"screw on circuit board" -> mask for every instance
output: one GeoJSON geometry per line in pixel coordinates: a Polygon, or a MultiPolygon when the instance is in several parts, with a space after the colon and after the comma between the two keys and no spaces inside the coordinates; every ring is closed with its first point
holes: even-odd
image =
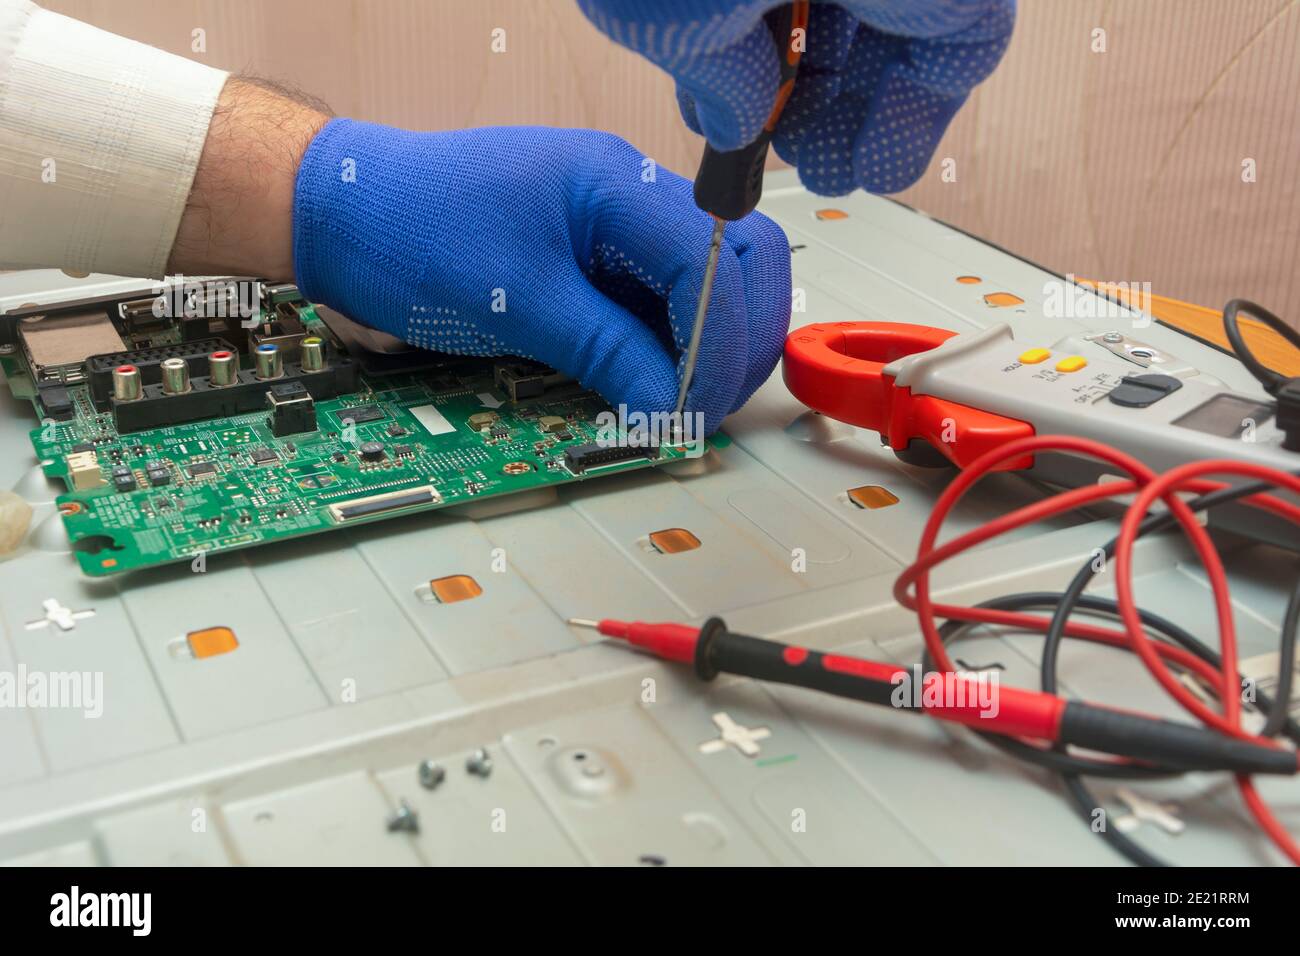
{"type": "Polygon", "coordinates": [[[397,810],[388,817],[386,824],[388,832],[403,832],[416,834],[420,831],[418,813],[412,809],[406,801],[402,800],[397,810]]]}
{"type": "Polygon", "coordinates": [[[446,780],[446,771],[442,766],[431,760],[424,760],[418,766],[417,770],[419,782],[424,789],[434,790],[446,780]]]}
{"type": "Polygon", "coordinates": [[[0,345],[0,355],[8,355],[14,353],[15,347],[11,344],[0,345]]]}
{"type": "Polygon", "coordinates": [[[471,774],[485,779],[491,775],[493,768],[493,762],[486,748],[478,748],[471,754],[466,763],[466,770],[471,774]]]}

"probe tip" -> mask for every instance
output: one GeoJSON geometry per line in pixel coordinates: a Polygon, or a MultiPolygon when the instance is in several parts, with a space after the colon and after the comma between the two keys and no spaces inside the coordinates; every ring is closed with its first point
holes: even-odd
{"type": "Polygon", "coordinates": [[[566,622],[573,626],[594,629],[599,629],[599,622],[595,620],[587,619],[569,618],[566,622]]]}

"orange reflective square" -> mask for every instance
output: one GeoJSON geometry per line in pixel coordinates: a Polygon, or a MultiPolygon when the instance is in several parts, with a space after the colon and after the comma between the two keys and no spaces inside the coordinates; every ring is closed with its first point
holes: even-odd
{"type": "Polygon", "coordinates": [[[430,580],[429,585],[431,593],[441,603],[453,603],[478,597],[483,593],[481,587],[473,577],[463,574],[458,574],[430,580]]]}
{"type": "Polygon", "coordinates": [[[194,658],[199,659],[221,655],[235,650],[239,645],[237,638],[231,629],[227,627],[213,627],[190,632],[186,636],[187,642],[194,658]]]}
{"type": "Polygon", "coordinates": [[[1020,297],[1010,292],[999,291],[988,294],[984,296],[984,300],[990,307],[999,307],[1004,308],[1017,306],[1023,304],[1024,300],[1020,297]]]}
{"type": "Polygon", "coordinates": [[[851,501],[860,508],[867,509],[876,509],[890,506],[898,503],[899,499],[885,488],[877,485],[869,485],[849,489],[847,493],[851,501]]]}
{"type": "Polygon", "coordinates": [[[664,554],[673,554],[697,549],[702,546],[700,540],[691,532],[685,529],[673,528],[651,532],[648,540],[655,549],[664,554]]]}

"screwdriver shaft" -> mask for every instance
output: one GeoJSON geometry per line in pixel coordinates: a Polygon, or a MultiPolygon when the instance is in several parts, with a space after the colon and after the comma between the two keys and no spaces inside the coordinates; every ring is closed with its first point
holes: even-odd
{"type": "Polygon", "coordinates": [[[684,437],[685,408],[688,391],[692,381],[704,325],[720,255],[720,251],[726,224],[725,220],[715,217],[715,223],[711,238],[699,299],[690,337],[672,421],[676,441],[681,442],[684,437]]]}

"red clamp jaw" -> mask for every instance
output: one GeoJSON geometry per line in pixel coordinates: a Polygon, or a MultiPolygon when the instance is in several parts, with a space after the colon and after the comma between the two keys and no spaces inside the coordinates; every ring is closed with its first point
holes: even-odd
{"type": "MultiPolygon", "coordinates": [[[[958,467],[965,467],[985,453],[1015,439],[1034,435],[1031,424],[933,396],[913,394],[909,388],[898,386],[885,369],[888,364],[912,354],[936,348],[956,333],[927,326],[884,322],[839,322],[809,325],[792,331],[785,342],[783,377],[792,394],[810,408],[837,420],[878,432],[893,450],[904,453],[913,440],[923,440],[958,467]]],[[[1032,455],[1006,462],[997,470],[1018,470],[1033,467],[1032,455]]]]}

